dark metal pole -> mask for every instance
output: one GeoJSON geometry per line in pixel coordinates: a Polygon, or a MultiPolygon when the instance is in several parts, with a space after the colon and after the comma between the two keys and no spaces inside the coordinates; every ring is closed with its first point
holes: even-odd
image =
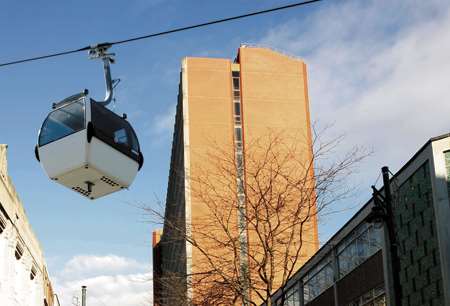
{"type": "Polygon", "coordinates": [[[86,306],[86,292],[87,288],[86,286],[82,286],[82,306],[86,306]]]}
{"type": "Polygon", "coordinates": [[[386,223],[388,231],[390,249],[391,253],[392,275],[394,295],[395,306],[401,306],[401,289],[399,276],[400,270],[398,252],[398,248],[397,241],[395,233],[395,226],[392,199],[392,195],[390,186],[389,169],[387,166],[382,167],[382,172],[384,188],[384,200],[387,218],[386,219],[386,223]]]}

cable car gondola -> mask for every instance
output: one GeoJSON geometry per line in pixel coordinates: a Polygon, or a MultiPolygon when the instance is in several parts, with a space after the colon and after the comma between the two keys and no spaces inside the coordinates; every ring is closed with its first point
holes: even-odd
{"type": "Polygon", "coordinates": [[[113,63],[112,54],[107,54],[108,44],[94,46],[90,51],[91,58],[99,58],[103,59],[107,91],[104,101],[96,101],[90,97],[87,90],[67,98],[53,105],[53,109],[46,118],[39,132],[37,144],[35,148],[36,157],[49,177],[53,180],[91,199],[95,199],[130,186],[144,163],[137,136],[125,115],[120,116],[107,108],[113,97],[113,84],[110,71],[110,63],[113,63]]]}

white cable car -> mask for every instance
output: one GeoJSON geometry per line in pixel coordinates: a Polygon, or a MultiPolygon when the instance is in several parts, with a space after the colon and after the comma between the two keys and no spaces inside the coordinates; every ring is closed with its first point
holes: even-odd
{"type": "Polygon", "coordinates": [[[92,58],[102,58],[104,65],[107,92],[104,101],[98,102],[90,98],[87,91],[69,97],[60,102],[53,105],[53,111],[48,115],[39,132],[38,143],[35,148],[36,157],[43,167],[48,176],[53,180],[91,199],[96,199],[103,196],[129,187],[143,164],[143,158],[136,135],[131,125],[126,119],[126,115],[120,116],[105,107],[111,102],[113,95],[113,80],[112,82],[109,63],[113,63],[112,54],[105,53],[110,45],[104,44],[92,48],[90,54],[92,58]]]}

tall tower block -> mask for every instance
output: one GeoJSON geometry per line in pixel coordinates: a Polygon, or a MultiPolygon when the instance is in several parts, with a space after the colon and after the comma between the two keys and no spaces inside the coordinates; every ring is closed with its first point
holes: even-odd
{"type": "MultiPolygon", "coordinates": [[[[153,281],[158,282],[165,275],[179,275],[184,284],[180,290],[185,292],[188,297],[195,298],[198,291],[192,284],[190,277],[202,271],[205,259],[200,250],[184,239],[178,230],[174,230],[174,223],[178,229],[182,228],[188,234],[209,215],[208,206],[194,191],[202,188],[197,178],[207,173],[213,173],[217,166],[208,156],[219,147],[222,154],[234,156],[237,164],[236,187],[238,201],[242,201],[243,212],[239,209],[232,213],[231,232],[239,234],[247,244],[246,248],[259,248],[253,232],[246,230],[242,222],[242,214],[245,209],[245,201],[243,192],[239,185],[245,178],[248,166],[243,158],[254,142],[263,142],[272,135],[282,136],[285,143],[294,142],[300,151],[300,158],[307,164],[312,160],[311,135],[306,67],[302,60],[281,54],[270,49],[241,46],[235,60],[211,58],[185,58],[182,63],[177,109],[172,147],[172,153],[165,212],[165,223],[161,239],[157,244],[160,267],[161,275],[153,281]]],[[[301,259],[296,265],[296,269],[315,253],[319,246],[316,216],[312,216],[302,232],[303,245],[301,259]]],[[[159,304],[164,305],[164,286],[158,286],[162,292],[155,292],[155,298],[159,304]]],[[[245,252],[240,254],[240,262],[246,262],[245,252]]],[[[203,237],[196,236],[194,231],[193,236],[200,244],[203,237]]],[[[314,174],[312,167],[307,174],[313,179],[314,174]]],[[[248,274],[257,273],[249,269],[248,274]]],[[[250,298],[256,299],[255,295],[250,294],[250,298]]],[[[224,253],[224,257],[232,255],[224,253]]]]}

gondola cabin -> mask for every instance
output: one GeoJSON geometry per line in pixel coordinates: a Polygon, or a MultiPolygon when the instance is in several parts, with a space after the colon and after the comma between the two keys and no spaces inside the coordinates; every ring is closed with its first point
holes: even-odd
{"type": "Polygon", "coordinates": [[[39,132],[38,143],[35,149],[36,156],[47,174],[51,179],[91,199],[95,199],[120,190],[131,185],[143,163],[143,158],[135,132],[125,116],[119,116],[101,104],[89,98],[87,90],[53,105],[53,110],[46,118],[39,132]]]}

